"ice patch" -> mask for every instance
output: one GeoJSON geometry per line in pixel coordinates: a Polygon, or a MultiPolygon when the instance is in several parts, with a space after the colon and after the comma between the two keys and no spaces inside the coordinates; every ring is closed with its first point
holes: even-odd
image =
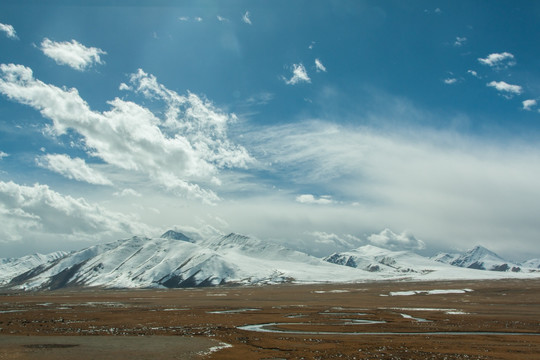
{"type": "MultiPolygon", "coordinates": [[[[403,291],[391,292],[390,291],[389,296],[401,296],[422,295],[429,295],[452,294],[463,294],[465,293],[475,291],[471,289],[437,289],[435,290],[421,290],[403,291]]],[[[380,295],[383,296],[387,296],[385,295],[380,295]]]]}
{"type": "Polygon", "coordinates": [[[225,310],[217,311],[212,311],[206,312],[209,314],[232,314],[246,312],[255,311],[259,311],[262,309],[250,308],[244,308],[240,309],[225,310]]]}
{"type": "Polygon", "coordinates": [[[410,315],[401,313],[400,315],[404,318],[413,320],[419,322],[431,322],[431,321],[426,319],[414,317],[410,315]]]}
{"type": "Polygon", "coordinates": [[[328,293],[348,293],[351,291],[347,290],[341,290],[337,289],[339,290],[331,290],[325,291],[323,290],[313,291],[313,293],[321,294],[328,293]]]}

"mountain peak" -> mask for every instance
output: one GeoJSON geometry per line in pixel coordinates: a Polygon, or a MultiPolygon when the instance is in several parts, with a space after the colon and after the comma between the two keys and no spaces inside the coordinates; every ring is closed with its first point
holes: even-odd
{"type": "Polygon", "coordinates": [[[488,249],[480,245],[478,245],[473,248],[465,253],[469,255],[484,256],[488,256],[503,260],[500,256],[488,249]]]}
{"type": "Polygon", "coordinates": [[[193,242],[192,239],[191,239],[185,235],[183,233],[172,230],[168,230],[168,231],[163,234],[162,234],[160,238],[174,240],[178,240],[182,241],[193,242]]]}

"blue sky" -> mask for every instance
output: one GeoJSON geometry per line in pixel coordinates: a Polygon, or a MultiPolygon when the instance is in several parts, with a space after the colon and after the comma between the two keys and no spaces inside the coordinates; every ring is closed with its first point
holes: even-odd
{"type": "Polygon", "coordinates": [[[478,243],[515,259],[538,257],[540,174],[540,93],[539,50],[534,41],[540,34],[540,5],[532,1],[202,1],[70,1],[7,1],[0,3],[0,221],[0,257],[81,247],[136,234],[156,235],[172,227],[197,237],[235,231],[279,242],[320,255],[368,243],[429,254],[439,250],[464,250],[478,243]]]}

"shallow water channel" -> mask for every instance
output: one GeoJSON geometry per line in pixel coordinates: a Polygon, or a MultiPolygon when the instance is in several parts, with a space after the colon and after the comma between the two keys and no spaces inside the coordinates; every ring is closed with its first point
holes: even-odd
{"type": "MultiPolygon", "coordinates": [[[[317,335],[403,335],[414,336],[437,335],[452,335],[456,336],[463,335],[486,335],[509,336],[540,336],[540,333],[520,332],[487,332],[483,331],[471,332],[446,331],[424,332],[350,332],[328,331],[314,331],[302,330],[280,329],[279,326],[289,326],[293,325],[312,326],[324,326],[330,324],[316,323],[290,323],[283,322],[279,323],[267,323],[239,326],[237,329],[249,331],[271,333],[294,334],[317,335]]],[[[385,323],[385,321],[361,320],[355,320],[354,324],[376,324],[385,323]]]]}

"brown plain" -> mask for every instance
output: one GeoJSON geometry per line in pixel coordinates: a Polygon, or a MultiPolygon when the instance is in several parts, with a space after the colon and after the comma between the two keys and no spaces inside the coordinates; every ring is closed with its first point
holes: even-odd
{"type": "Polygon", "coordinates": [[[227,287],[161,290],[152,289],[142,290],[69,289],[60,291],[19,293],[7,292],[0,293],[0,359],[190,359],[197,358],[220,359],[461,359],[540,359],[540,280],[499,280],[491,281],[412,282],[382,282],[347,284],[299,285],[290,284],[255,287],[227,287]],[[430,294],[422,293],[406,296],[389,296],[392,291],[470,289],[474,291],[460,293],[430,294]],[[268,324],[265,332],[242,330],[241,325],[268,324]],[[233,345],[213,352],[209,349],[224,343],[233,345]],[[379,323],[362,323],[372,319],[379,323]]]}

